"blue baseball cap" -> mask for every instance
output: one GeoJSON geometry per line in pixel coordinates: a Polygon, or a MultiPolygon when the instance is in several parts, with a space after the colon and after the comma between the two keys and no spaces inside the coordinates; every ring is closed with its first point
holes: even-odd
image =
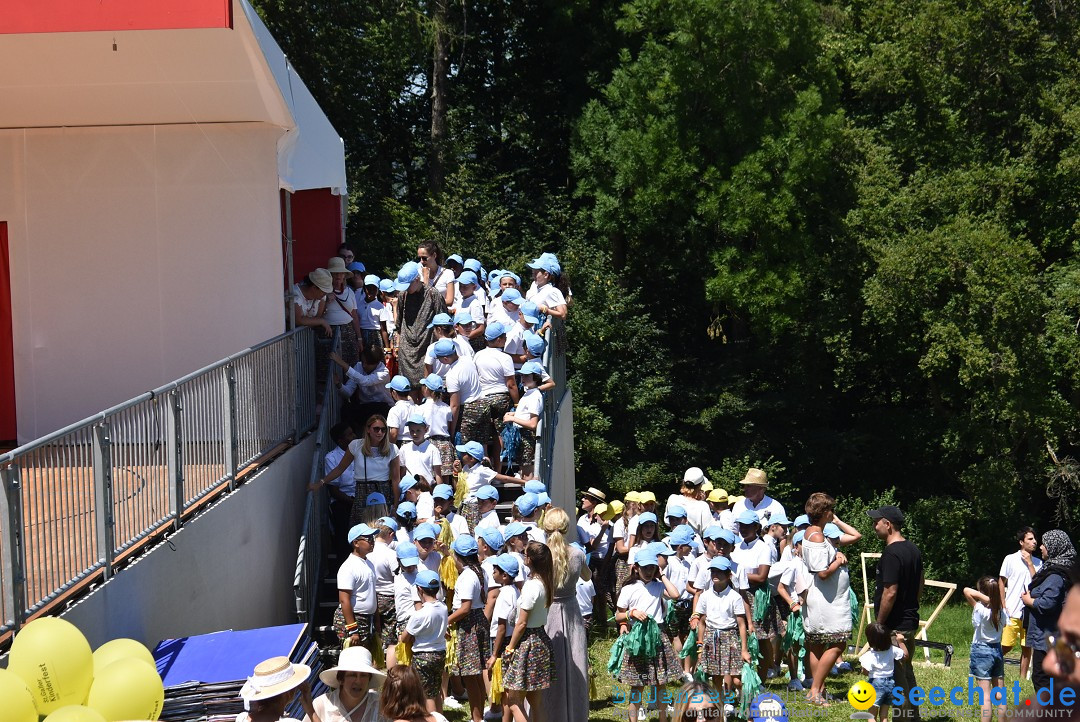
{"type": "Polygon", "coordinates": [[[638,522],[639,526],[646,523],[657,523],[657,517],[655,513],[651,512],[642,512],[638,517],[638,522]]]}
{"type": "Polygon", "coordinates": [[[463,264],[463,259],[461,255],[457,254],[452,254],[446,258],[446,263],[455,262],[459,265],[463,264]]]}
{"type": "Polygon", "coordinates": [[[531,262],[526,264],[530,269],[537,270],[543,270],[549,273],[554,273],[558,275],[560,267],[554,254],[548,253],[543,253],[531,262]]]}
{"type": "Polygon", "coordinates": [[[538,494],[542,492],[546,492],[546,487],[543,482],[536,480],[529,480],[524,485],[524,492],[538,494]]]}
{"type": "Polygon", "coordinates": [[[673,529],[669,537],[668,542],[671,546],[675,547],[683,545],[691,545],[694,540],[694,533],[692,528],[687,524],[680,524],[673,529]]]}
{"type": "Polygon", "coordinates": [[[396,291],[394,279],[384,279],[379,282],[378,286],[380,291],[384,293],[393,293],[396,291]]]}
{"type": "MultiPolygon", "coordinates": [[[[457,280],[460,285],[478,285],[478,278],[476,274],[473,270],[466,270],[460,274],[457,280]]],[[[476,266],[479,266],[478,261],[476,266]]]]}
{"type": "Polygon", "coordinates": [[[415,546],[411,544],[399,544],[396,549],[396,555],[399,562],[402,566],[413,566],[419,563],[419,555],[415,546]]]}
{"type": "Polygon", "coordinates": [[[540,507],[551,504],[553,502],[547,492],[541,492],[537,494],[537,506],[540,507]]]}
{"type": "Polygon", "coordinates": [[[520,372],[522,375],[535,374],[542,376],[544,375],[545,371],[543,367],[540,363],[533,361],[528,361],[522,365],[520,372]]]}
{"type": "Polygon", "coordinates": [[[454,488],[447,484],[439,484],[434,489],[432,493],[433,498],[438,499],[454,499],[454,488]]]}
{"type": "Polygon", "coordinates": [[[437,538],[438,532],[434,525],[426,522],[425,523],[418,525],[414,531],[413,536],[414,541],[418,541],[428,539],[433,539],[437,538]]]}
{"type": "Polygon", "coordinates": [[[454,318],[454,323],[458,325],[466,326],[476,323],[469,311],[459,311],[454,318]]]}
{"type": "Polygon", "coordinates": [[[702,533],[702,538],[708,540],[712,539],[713,540],[722,538],[722,532],[726,529],[718,524],[710,524],[702,533]]]}
{"type": "MultiPolygon", "coordinates": [[[[515,288],[504,289],[501,295],[501,301],[514,303],[522,298],[520,291],[515,288]]],[[[511,273],[506,275],[512,275],[511,273]]]]}
{"type": "Polygon", "coordinates": [[[502,324],[498,322],[494,322],[486,326],[484,335],[486,340],[494,340],[505,334],[506,331],[502,324]]]}
{"type": "Polygon", "coordinates": [[[521,522],[515,521],[509,524],[504,528],[503,533],[504,538],[508,540],[512,537],[527,533],[528,529],[521,522]]]}
{"type": "Polygon", "coordinates": [[[415,517],[417,513],[416,507],[414,503],[405,501],[399,504],[396,508],[395,512],[396,516],[404,518],[407,517],[415,517]]]}
{"type": "Polygon", "coordinates": [[[675,550],[669,546],[665,541],[657,541],[646,544],[644,549],[647,554],[654,554],[657,556],[670,556],[675,554],[675,550]]]}
{"type": "Polygon", "coordinates": [[[682,506],[676,504],[670,505],[667,510],[667,518],[686,518],[687,514],[685,510],[682,506]]]}
{"type": "Polygon", "coordinates": [[[467,444],[455,446],[455,449],[462,454],[468,454],[478,461],[483,459],[484,455],[484,449],[483,445],[476,441],[470,441],[466,443],[467,444]]]}
{"type": "MultiPolygon", "coordinates": [[[[526,301],[520,304],[520,311],[522,316],[528,323],[533,324],[540,323],[538,306],[530,301],[526,301]]],[[[519,303],[516,300],[515,303],[519,303]]]]}
{"type": "Polygon", "coordinates": [[[518,498],[515,503],[516,507],[523,516],[528,516],[535,512],[538,505],[538,495],[530,493],[525,493],[518,498]]]}
{"type": "Polygon", "coordinates": [[[479,538],[484,540],[487,545],[494,551],[497,551],[504,546],[505,540],[501,531],[496,526],[485,526],[477,529],[476,533],[479,538]]]}
{"type": "Polygon", "coordinates": [[[457,354],[458,350],[456,344],[451,339],[445,338],[436,342],[433,349],[433,352],[436,358],[446,357],[457,354]]]}
{"type": "Polygon", "coordinates": [[[791,526],[791,521],[786,516],[786,514],[782,512],[778,512],[771,515],[768,520],[769,526],[774,525],[791,526]]]}
{"type": "Polygon", "coordinates": [[[511,577],[516,577],[520,571],[520,563],[515,555],[509,553],[505,553],[498,556],[494,559],[494,565],[511,577]]]}
{"type": "Polygon", "coordinates": [[[499,493],[497,488],[490,484],[485,484],[478,489],[475,493],[475,498],[482,500],[490,500],[499,501],[499,493]]]}
{"type": "Polygon", "coordinates": [[[482,266],[479,260],[474,258],[469,258],[464,261],[463,266],[466,269],[475,273],[480,273],[482,266]]]}
{"type": "Polygon", "coordinates": [[[401,478],[399,485],[399,490],[401,494],[403,494],[417,485],[418,481],[413,475],[408,474],[401,478]]]}
{"type": "Polygon", "coordinates": [[[802,527],[806,527],[810,525],[810,521],[807,514],[803,514],[796,517],[794,521],[794,526],[798,528],[802,527]]]}
{"type": "Polygon", "coordinates": [[[419,383],[433,391],[441,391],[445,389],[445,385],[442,377],[437,374],[433,373],[425,377],[419,383]]]}
{"type": "Polygon", "coordinates": [[[420,275],[419,264],[413,261],[404,264],[399,270],[396,277],[395,286],[396,291],[404,291],[408,289],[412,282],[418,279],[420,275]]]}
{"type": "Polygon", "coordinates": [[[733,570],[734,566],[731,560],[723,556],[717,556],[712,559],[707,567],[711,570],[725,571],[729,572],[733,570]]]}
{"type": "Polygon", "coordinates": [[[386,504],[387,502],[385,496],[378,492],[373,492],[367,496],[365,502],[366,506],[371,506],[379,504],[386,504]]]}
{"type": "Polygon", "coordinates": [[[658,559],[657,555],[642,548],[635,556],[635,564],[639,566],[658,566],[658,559]]]}
{"type": "Polygon", "coordinates": [[[415,579],[415,585],[429,591],[437,591],[440,587],[441,582],[438,574],[433,570],[425,569],[418,572],[415,579]]]}
{"type": "Polygon", "coordinates": [[[842,535],[840,528],[834,523],[831,522],[824,525],[823,530],[824,537],[835,539],[839,539],[842,535]]]}
{"type": "Polygon", "coordinates": [[[407,419],[407,425],[420,425],[427,426],[428,422],[422,413],[417,412],[413,412],[407,419]]]}
{"type": "Polygon", "coordinates": [[[524,338],[526,347],[531,355],[541,358],[546,347],[546,341],[539,335],[527,332],[524,338]]]}
{"type": "Polygon", "coordinates": [[[800,543],[804,540],[804,531],[797,531],[792,538],[792,546],[796,545],[800,543]]]}
{"type": "Polygon", "coordinates": [[[411,383],[404,375],[395,375],[390,382],[385,387],[401,393],[409,392],[412,390],[411,383]]]}
{"type": "Polygon", "coordinates": [[[756,512],[747,509],[741,512],[736,518],[736,522],[740,524],[760,524],[760,520],[758,515],[756,512]]]}
{"type": "MultiPolygon", "coordinates": [[[[521,278],[517,274],[513,272],[508,270],[504,270],[502,276],[505,277],[510,277],[514,280],[516,285],[520,286],[521,282],[521,278]]],[[[509,298],[505,300],[510,300],[509,298]]]]}
{"type": "Polygon", "coordinates": [[[435,315],[431,322],[426,327],[430,329],[436,326],[452,326],[454,322],[452,317],[446,313],[440,313],[435,315]]]}
{"type": "Polygon", "coordinates": [[[380,287],[381,280],[378,276],[373,274],[365,275],[364,282],[364,286],[369,286],[380,287]]]}
{"type": "Polygon", "coordinates": [[[347,269],[355,274],[362,274],[366,272],[366,268],[364,264],[355,260],[346,266],[347,269]]]}
{"type": "Polygon", "coordinates": [[[351,527],[348,533],[348,541],[350,544],[360,537],[376,536],[378,532],[375,528],[371,527],[365,523],[361,523],[351,527]]]}
{"type": "Polygon", "coordinates": [[[399,530],[400,526],[397,521],[393,517],[385,516],[379,518],[376,522],[386,527],[395,532],[399,530]]]}
{"type": "Polygon", "coordinates": [[[464,556],[469,556],[478,553],[478,546],[475,538],[467,534],[461,534],[453,541],[452,548],[455,553],[464,556]]]}

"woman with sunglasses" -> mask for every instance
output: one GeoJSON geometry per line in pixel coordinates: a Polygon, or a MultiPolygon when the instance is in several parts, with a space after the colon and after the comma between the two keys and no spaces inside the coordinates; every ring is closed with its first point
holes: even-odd
{"type": "Polygon", "coordinates": [[[443,252],[436,241],[424,241],[418,245],[416,262],[420,264],[421,277],[427,286],[434,287],[443,297],[447,308],[453,307],[455,284],[454,285],[455,276],[451,269],[444,266],[443,252]]]}
{"type": "Polygon", "coordinates": [[[1029,644],[1033,650],[1031,669],[1033,685],[1037,691],[1051,686],[1051,677],[1042,664],[1049,653],[1048,634],[1057,628],[1070,584],[1070,574],[1075,558],[1075,549],[1068,535],[1059,528],[1045,533],[1042,538],[1041,550],[1044,563],[1032,579],[1028,591],[1021,596],[1021,600],[1030,611],[1030,619],[1027,633],[1029,644]]]}
{"type": "Polygon", "coordinates": [[[384,416],[377,414],[368,418],[362,438],[353,440],[337,466],[322,478],[310,485],[310,490],[316,490],[330,481],[337,479],[351,464],[356,484],[356,503],[367,499],[369,494],[378,492],[388,499],[399,499],[400,468],[397,447],[390,443],[388,437],[386,420],[384,416]]]}

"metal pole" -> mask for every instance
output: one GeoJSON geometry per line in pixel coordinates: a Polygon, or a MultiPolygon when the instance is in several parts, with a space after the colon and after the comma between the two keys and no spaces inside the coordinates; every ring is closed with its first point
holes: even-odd
{"type": "Polygon", "coordinates": [[[182,407],[178,392],[174,390],[168,394],[169,399],[167,409],[167,432],[166,436],[167,450],[170,509],[173,519],[174,530],[178,530],[181,525],[185,499],[184,492],[182,454],[182,422],[181,415],[182,407]]]}
{"type": "Polygon", "coordinates": [[[291,332],[295,327],[295,319],[290,296],[292,287],[294,283],[293,236],[291,199],[292,192],[285,190],[285,221],[287,277],[286,281],[286,306],[287,328],[291,332]]]}
{"type": "Polygon", "coordinates": [[[95,515],[98,558],[104,565],[104,579],[108,580],[112,575],[112,565],[115,546],[115,522],[113,504],[113,490],[110,451],[111,441],[108,421],[94,426],[92,430],[93,452],[93,476],[95,504],[95,515]]]}
{"type": "Polygon", "coordinates": [[[301,417],[303,400],[302,399],[302,371],[303,367],[301,355],[301,342],[306,339],[307,334],[297,333],[292,336],[293,345],[292,368],[294,380],[294,442],[298,442],[300,438],[302,422],[301,417]]]}
{"type": "Polygon", "coordinates": [[[238,461],[238,427],[236,367],[231,362],[224,370],[226,376],[227,386],[225,401],[225,430],[226,434],[225,449],[226,466],[228,470],[229,492],[235,490],[238,461]]]}
{"type": "Polygon", "coordinates": [[[2,623],[17,631],[20,625],[26,609],[25,588],[25,552],[22,539],[23,527],[20,474],[18,466],[13,464],[7,468],[0,470],[0,484],[3,488],[3,492],[0,496],[0,516],[7,527],[0,553],[1,574],[3,579],[5,618],[2,623]]]}

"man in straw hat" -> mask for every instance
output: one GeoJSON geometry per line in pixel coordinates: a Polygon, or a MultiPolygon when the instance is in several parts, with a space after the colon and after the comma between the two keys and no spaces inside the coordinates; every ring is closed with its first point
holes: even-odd
{"type": "Polygon", "coordinates": [[[312,716],[314,711],[308,679],[312,669],[307,665],[291,663],[288,657],[280,656],[268,659],[258,664],[241,689],[239,695],[244,703],[245,712],[237,716],[236,722],[275,722],[285,716],[285,709],[299,687],[302,705],[307,715],[312,716]]]}
{"type": "Polygon", "coordinates": [[[699,536],[714,520],[709,506],[703,499],[701,488],[708,480],[701,469],[697,467],[689,467],[684,474],[679,493],[670,495],[665,506],[665,520],[669,515],[667,509],[673,506],[680,506],[686,511],[687,522],[699,536]]]}
{"type": "Polygon", "coordinates": [[[592,486],[582,493],[580,507],[582,512],[577,521],[578,533],[578,540],[583,546],[588,547],[592,540],[595,533],[593,529],[593,517],[596,506],[600,504],[606,504],[606,494],[592,486]]]}
{"type": "Polygon", "coordinates": [[[320,680],[329,688],[327,692],[314,700],[313,706],[320,722],[380,722],[380,703],[379,692],[386,675],[374,667],[370,651],[362,647],[349,647],[341,651],[337,665],[319,673],[320,680]]]}
{"type": "Polygon", "coordinates": [[[782,514],[786,517],[786,511],[781,503],[767,495],[768,479],[765,471],[755,468],[750,468],[741,482],[744,497],[732,506],[732,512],[736,518],[744,511],[752,511],[757,513],[762,522],[766,522],[773,514],[782,514]]]}

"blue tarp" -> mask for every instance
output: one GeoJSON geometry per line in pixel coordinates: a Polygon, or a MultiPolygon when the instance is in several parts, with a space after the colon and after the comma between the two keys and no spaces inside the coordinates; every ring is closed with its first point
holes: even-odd
{"type": "Polygon", "coordinates": [[[246,680],[259,662],[274,656],[293,656],[305,630],[305,623],[238,631],[222,631],[179,639],[165,640],[158,644],[154,651],[154,656],[166,688],[189,682],[209,684],[246,680]]]}

